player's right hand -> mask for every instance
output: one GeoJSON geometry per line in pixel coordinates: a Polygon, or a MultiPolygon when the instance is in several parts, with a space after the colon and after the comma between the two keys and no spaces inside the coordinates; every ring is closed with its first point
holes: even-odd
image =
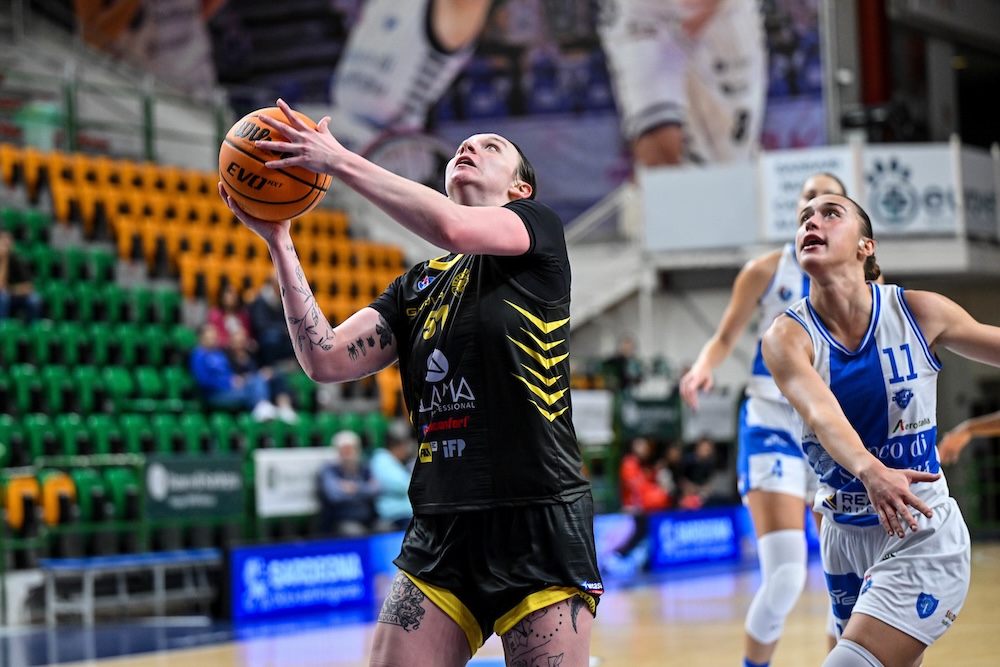
{"type": "Polygon", "coordinates": [[[714,384],[712,374],[702,371],[696,367],[691,369],[683,375],[680,381],[680,393],[684,401],[692,408],[696,410],[699,408],[698,397],[699,392],[707,392],[711,390],[714,384]]]}
{"type": "Polygon", "coordinates": [[[225,189],[224,184],[220,181],[218,185],[220,196],[234,214],[244,225],[267,241],[269,242],[275,239],[276,235],[279,231],[290,232],[290,220],[275,222],[262,220],[250,215],[245,211],[230,197],[225,189]]]}

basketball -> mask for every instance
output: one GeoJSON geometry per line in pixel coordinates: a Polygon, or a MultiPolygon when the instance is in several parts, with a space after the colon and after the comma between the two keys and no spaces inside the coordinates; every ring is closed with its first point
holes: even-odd
{"type": "MultiPolygon", "coordinates": [[[[279,221],[298,217],[314,208],[325,196],[332,176],[316,173],[301,167],[273,169],[264,166],[267,161],[280,158],[281,154],[274,151],[257,149],[255,142],[260,140],[285,141],[286,137],[260,121],[258,116],[265,115],[287,122],[284,113],[278,107],[268,107],[251,112],[235,123],[227,133],[219,152],[219,174],[229,195],[242,209],[252,216],[266,221],[279,221]]],[[[302,113],[294,112],[310,127],[315,128],[317,124],[302,113]]]]}

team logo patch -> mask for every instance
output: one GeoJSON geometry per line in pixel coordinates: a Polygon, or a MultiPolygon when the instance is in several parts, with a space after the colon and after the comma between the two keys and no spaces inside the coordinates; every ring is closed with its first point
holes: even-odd
{"type": "Polygon", "coordinates": [[[925,619],[932,615],[938,606],[939,600],[931,595],[926,593],[921,592],[918,596],[916,603],[916,610],[918,615],[921,619],[925,619]]]}
{"type": "Polygon", "coordinates": [[[871,587],[873,582],[872,578],[870,574],[865,574],[864,582],[860,591],[859,596],[865,594],[871,587]]]}
{"type": "Polygon", "coordinates": [[[911,401],[914,396],[912,389],[904,388],[895,392],[892,397],[893,402],[897,404],[901,409],[905,409],[911,401]]]}
{"type": "Polygon", "coordinates": [[[779,298],[783,301],[788,301],[792,295],[792,291],[786,286],[781,286],[778,290],[778,294],[779,298]]]}
{"type": "Polygon", "coordinates": [[[416,287],[418,291],[421,291],[428,287],[434,280],[436,278],[433,276],[425,275],[419,280],[416,287]]]}

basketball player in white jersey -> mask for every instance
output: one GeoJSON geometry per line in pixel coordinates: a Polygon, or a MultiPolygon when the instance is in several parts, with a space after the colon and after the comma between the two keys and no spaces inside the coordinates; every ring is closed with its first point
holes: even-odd
{"type": "Polygon", "coordinates": [[[964,602],[970,582],[970,536],[958,505],[950,495],[935,449],[937,372],[942,368],[936,353],[938,347],[993,366],[1000,366],[1000,328],[977,322],[960,306],[940,294],[871,283],[878,274],[870,219],[860,206],[843,195],[823,195],[812,200],[800,213],[795,243],[800,265],[810,278],[810,293],[776,320],[762,338],[762,352],[776,383],[804,421],[802,448],[821,481],[814,508],[825,516],[821,530],[822,560],[841,638],[823,663],[827,667],[909,667],[920,663],[925,650],[953,624],[964,602]]]}
{"type": "MultiPolygon", "coordinates": [[[[786,619],[805,585],[808,555],[805,534],[805,514],[815,495],[817,479],[804,457],[800,446],[801,421],[777,389],[761,357],[759,340],[746,397],[740,413],[737,466],[739,491],[752,516],[758,539],[761,584],[750,606],[745,620],[744,663],[748,667],[768,665],[775,650],[786,619]]],[[[735,278],[731,297],[718,328],[680,383],[681,396],[692,408],[698,409],[698,393],[713,388],[713,372],[729,355],[756,311],[761,333],[792,304],[807,294],[809,281],[796,262],[794,244],[790,244],[748,262],[735,278]]],[[[817,173],[806,180],[800,193],[799,209],[820,193],[846,193],[843,183],[830,173],[817,173]]],[[[834,636],[831,616],[829,632],[834,636]]]]}
{"type": "Polygon", "coordinates": [[[764,112],[767,80],[765,35],[758,0],[602,0],[598,31],[606,55],[621,119],[623,135],[630,145],[636,163],[645,166],[742,161],[750,159],[758,145],[764,112]]]}
{"type": "Polygon", "coordinates": [[[332,111],[328,110],[331,117],[330,130],[346,148],[365,154],[379,134],[389,130],[400,132],[422,130],[428,110],[434,105],[473,55],[478,38],[486,24],[493,2],[488,0],[367,0],[362,7],[359,20],[352,28],[332,81],[331,90],[332,111]]]}

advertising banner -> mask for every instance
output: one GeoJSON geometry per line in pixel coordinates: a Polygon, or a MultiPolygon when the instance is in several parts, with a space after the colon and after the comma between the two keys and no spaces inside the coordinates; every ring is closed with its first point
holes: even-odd
{"type": "Polygon", "coordinates": [[[232,621],[260,620],[289,616],[364,609],[373,603],[372,585],[374,580],[369,541],[365,539],[350,539],[232,548],[229,555],[229,601],[232,621]]]}
{"type": "Polygon", "coordinates": [[[611,390],[594,389],[592,390],[574,390],[572,395],[573,405],[573,421],[578,440],[583,447],[598,447],[610,444],[614,439],[614,394],[611,390]]]}
{"type": "Polygon", "coordinates": [[[318,477],[323,467],[333,462],[334,450],[329,447],[315,448],[275,449],[259,449],[254,451],[256,512],[259,517],[289,516],[313,514],[319,512],[318,491],[318,477]]]}
{"type": "Polygon", "coordinates": [[[714,510],[703,510],[693,513],[675,512],[652,515],[649,530],[651,541],[650,570],[656,570],[678,565],[702,562],[737,561],[741,558],[740,541],[740,526],[737,515],[741,507],[724,507],[714,510]]]}
{"type": "Polygon", "coordinates": [[[851,148],[847,146],[776,151],[762,154],[760,158],[760,191],[763,197],[763,238],[768,241],[789,242],[793,240],[797,226],[797,210],[800,191],[807,178],[818,172],[830,173],[838,178],[845,184],[849,196],[853,195],[857,180],[851,148]]]}
{"type": "Polygon", "coordinates": [[[237,455],[218,454],[209,456],[150,456],[147,461],[145,473],[145,514],[148,519],[176,519],[233,516],[243,515],[244,489],[242,459],[237,455]]]}

